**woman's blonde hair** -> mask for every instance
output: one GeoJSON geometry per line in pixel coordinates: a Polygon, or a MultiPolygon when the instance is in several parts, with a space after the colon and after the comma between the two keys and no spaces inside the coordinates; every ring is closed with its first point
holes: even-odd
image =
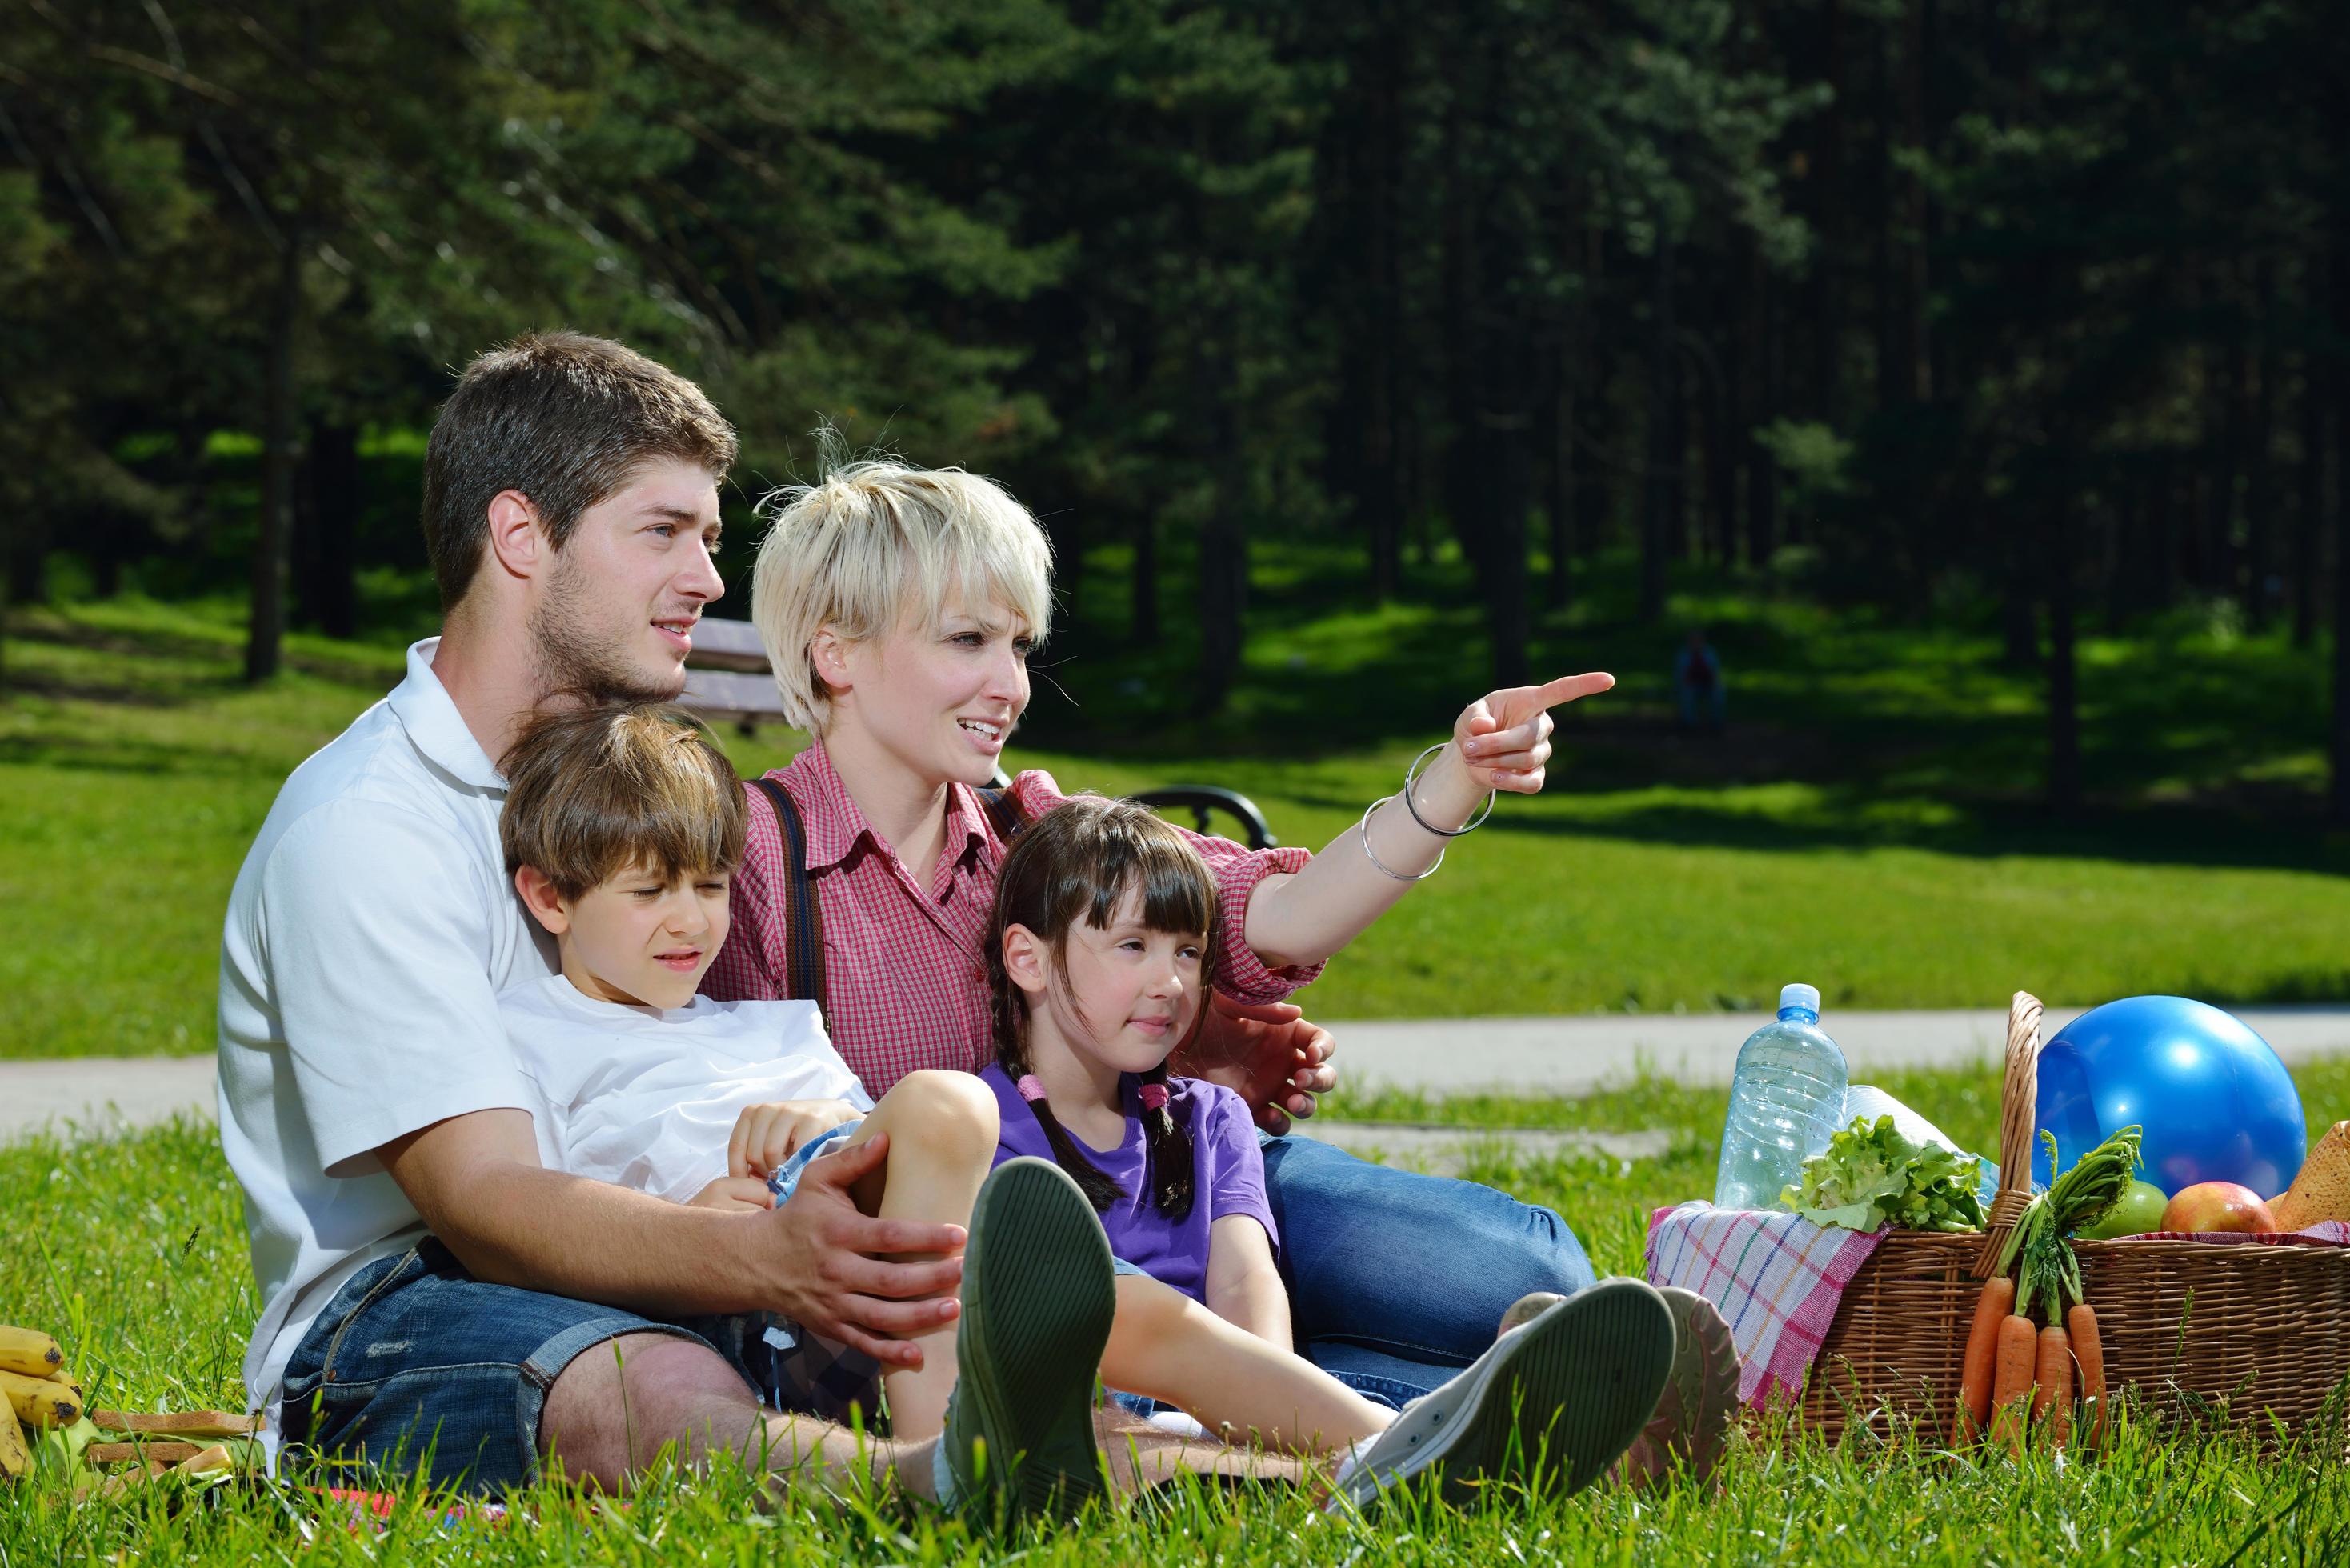
{"type": "Polygon", "coordinates": [[[760,511],[771,520],[754,568],[751,612],[774,672],[787,721],[812,734],[822,735],[831,718],[831,691],[811,663],[810,642],[826,625],[851,643],[881,637],[910,622],[935,628],[957,600],[976,616],[1001,602],[1038,642],[1049,631],[1051,552],[1045,535],[1030,513],[993,480],[960,469],[921,469],[889,460],[866,460],[836,466],[816,483],[781,488],[762,500],[760,511]]]}

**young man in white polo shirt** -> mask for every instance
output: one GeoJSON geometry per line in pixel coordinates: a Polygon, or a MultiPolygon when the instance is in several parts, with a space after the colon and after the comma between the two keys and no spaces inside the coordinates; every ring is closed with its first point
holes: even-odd
{"type": "Polygon", "coordinates": [[[423,525],[445,607],[443,635],[412,647],[401,685],[291,775],[236,879],[224,931],[220,1005],[220,1133],[244,1191],[255,1271],[265,1303],[244,1367],[250,1396],[285,1438],[489,1490],[527,1481],[557,1449],[566,1471],[618,1487],[666,1444],[784,1471],[868,1461],[929,1494],[934,1454],[855,1441],[824,1422],[763,1410],[734,1365],[750,1314],[769,1309],[894,1366],[920,1363],[907,1338],[948,1321],[962,1272],[960,1229],[866,1218],[847,1191],[884,1153],[871,1143],[815,1163],[788,1203],[755,1215],[691,1208],[544,1168],[494,998],[504,988],[554,972],[554,953],[505,879],[497,829],[505,785],[494,762],[544,701],[673,698],[697,617],[723,589],[711,559],[721,529],[716,485],[735,457],[734,434],[698,389],[619,344],[551,333],[484,354],[463,374],[431,437],[423,525]]]}

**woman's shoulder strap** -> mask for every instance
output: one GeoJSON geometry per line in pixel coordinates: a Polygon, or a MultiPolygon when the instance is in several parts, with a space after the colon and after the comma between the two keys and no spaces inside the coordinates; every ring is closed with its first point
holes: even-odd
{"type": "Polygon", "coordinates": [[[769,799],[782,834],[783,863],[776,896],[784,919],[784,962],[775,978],[785,998],[816,1001],[822,1009],[824,998],[824,953],[818,896],[806,865],[807,837],[805,821],[795,801],[776,779],[762,775],[750,782],[769,799]]]}
{"type": "Polygon", "coordinates": [[[974,793],[990,825],[999,842],[1009,843],[1021,830],[1028,821],[1025,810],[1014,794],[1011,784],[975,787],[974,793]]]}

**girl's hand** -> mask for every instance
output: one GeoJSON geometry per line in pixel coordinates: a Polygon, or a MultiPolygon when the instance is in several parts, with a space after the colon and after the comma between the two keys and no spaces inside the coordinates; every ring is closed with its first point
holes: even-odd
{"type": "Polygon", "coordinates": [[[748,1106],[740,1114],[728,1143],[728,1170],[731,1178],[754,1177],[764,1180],[773,1176],[792,1154],[809,1140],[841,1125],[859,1119],[862,1114],[844,1101],[827,1100],[775,1103],[748,1106]]]}
{"type": "Polygon", "coordinates": [[[1543,789],[1554,724],[1548,710],[1613,688],[1613,674],[1596,672],[1558,678],[1544,685],[1515,688],[1489,693],[1465,708],[1455,726],[1454,741],[1467,773],[1480,794],[1488,789],[1532,794],[1543,789]]]}

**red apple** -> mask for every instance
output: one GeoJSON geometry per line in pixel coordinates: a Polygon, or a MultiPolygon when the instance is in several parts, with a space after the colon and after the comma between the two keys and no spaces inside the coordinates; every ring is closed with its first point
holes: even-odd
{"type": "Polygon", "coordinates": [[[2270,1208],[2253,1190],[2233,1182],[2211,1181],[2189,1186],[2172,1196],[2162,1218],[2161,1230],[2175,1232],[2226,1232],[2260,1233],[2275,1231],[2277,1226],[2270,1208]]]}

